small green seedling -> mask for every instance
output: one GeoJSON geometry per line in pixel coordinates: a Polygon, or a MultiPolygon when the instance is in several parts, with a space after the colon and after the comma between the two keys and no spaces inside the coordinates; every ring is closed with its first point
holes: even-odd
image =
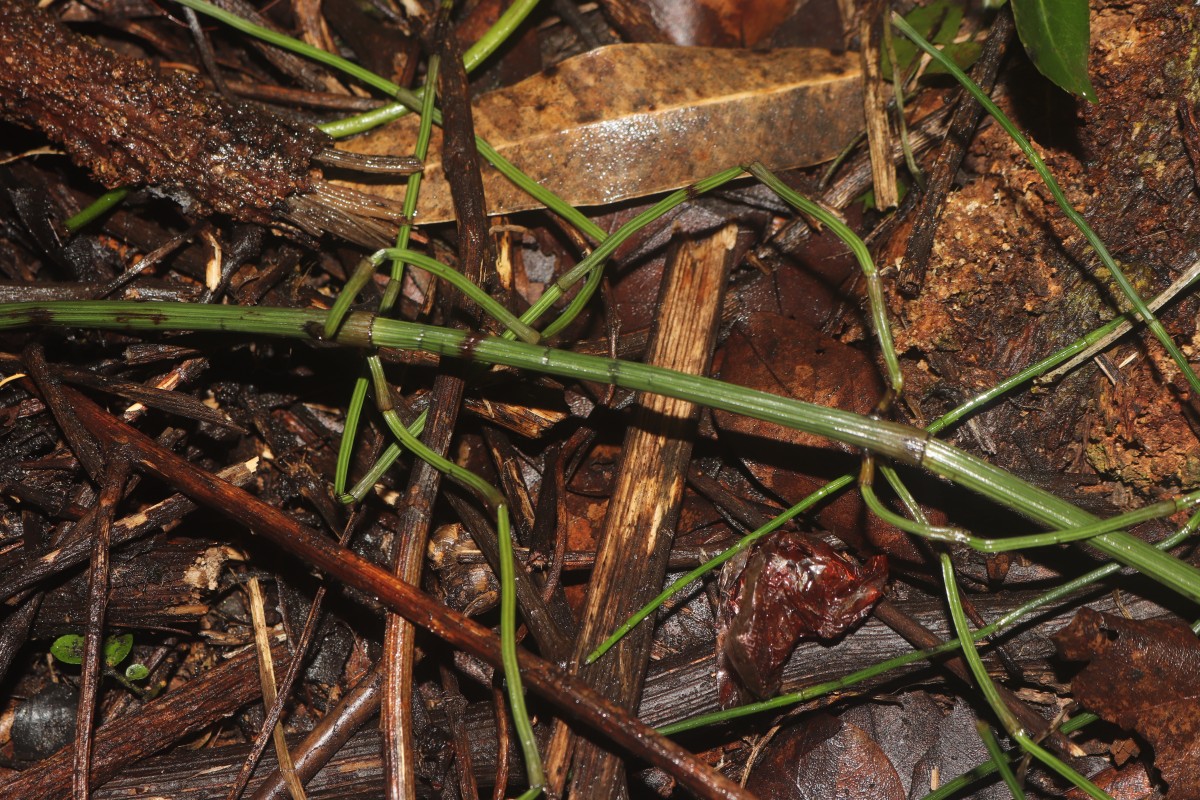
{"type": "MultiPolygon", "coordinates": [[[[149,674],[149,669],[142,663],[131,663],[125,670],[123,676],[114,669],[131,654],[133,643],[133,634],[121,634],[106,636],[103,646],[105,673],[139,695],[141,691],[130,682],[144,680],[149,674]]],[[[83,662],[85,638],[77,634],[66,634],[56,639],[50,648],[51,655],[59,661],[66,664],[79,665],[83,662]]]]}

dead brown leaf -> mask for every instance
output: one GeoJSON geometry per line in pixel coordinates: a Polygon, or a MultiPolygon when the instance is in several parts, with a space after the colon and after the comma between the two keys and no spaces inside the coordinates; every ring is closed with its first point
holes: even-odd
{"type": "Polygon", "coordinates": [[[887,574],[886,558],[875,555],[862,565],[809,534],[785,531],[770,538],[753,553],[722,605],[718,631],[719,651],[719,677],[723,702],[737,694],[725,667],[730,665],[744,684],[758,697],[769,697],[778,690],[784,664],[799,641],[804,638],[834,639],[868,614],[875,602],[882,596],[887,574]]]}
{"type": "Polygon", "coordinates": [[[746,786],[763,800],[800,800],[810,798],[824,798],[831,800],[869,798],[873,800],[904,800],[906,793],[897,772],[880,747],[860,728],[848,722],[826,715],[820,715],[803,723],[781,731],[768,746],[751,773],[746,786]]]}
{"type": "MultiPolygon", "coordinates": [[[[474,105],[475,131],[511,162],[574,205],[597,205],[679,188],[721,170],[757,159],[778,169],[816,164],[834,157],[862,126],[859,71],[856,58],[813,49],[793,48],[768,52],[646,44],[621,44],[595,49],[517,84],[481,96],[474,105]]],[[[440,132],[435,131],[422,185],[418,219],[424,223],[454,218],[442,166],[440,132]]],[[[412,153],[418,121],[410,116],[344,144],[344,149],[373,154],[412,153]]],[[[482,173],[489,213],[496,214],[540,207],[489,165],[482,173]]],[[[404,196],[402,184],[348,185],[399,201],[404,196]]]]}
{"type": "Polygon", "coordinates": [[[1200,774],[1194,767],[1200,760],[1200,643],[1187,625],[1177,620],[1129,620],[1084,608],[1054,639],[1061,657],[1089,663],[1071,682],[1076,701],[1113,723],[1140,733],[1154,748],[1155,764],[1174,797],[1200,797],[1200,774]]]}
{"type": "MultiPolygon", "coordinates": [[[[868,354],[823,334],[801,321],[762,311],[751,315],[733,332],[715,360],[721,380],[826,406],[867,414],[872,411],[883,390],[876,366],[868,354]]],[[[722,412],[712,414],[723,440],[740,454],[742,462],[758,482],[790,503],[819,489],[829,480],[858,468],[858,455],[821,437],[722,412]]],[[[847,492],[822,507],[818,515],[819,523],[862,552],[881,551],[892,557],[916,563],[923,559],[909,537],[868,512],[857,494],[847,492]]]]}

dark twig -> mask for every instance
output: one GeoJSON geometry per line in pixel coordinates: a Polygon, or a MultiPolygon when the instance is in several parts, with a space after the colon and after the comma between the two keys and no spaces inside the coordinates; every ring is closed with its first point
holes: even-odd
{"type": "MultiPolygon", "coordinates": [[[[438,50],[443,120],[443,144],[445,169],[456,211],[460,269],[471,282],[480,285],[489,262],[488,229],[466,77],[461,54],[449,22],[448,7],[443,8],[433,35],[438,50]]],[[[415,793],[414,749],[412,739],[413,723],[411,710],[412,672],[415,660],[414,627],[399,617],[388,615],[384,639],[383,729],[385,746],[386,783],[390,800],[405,800],[415,793]]],[[[424,460],[413,466],[397,533],[399,545],[393,572],[406,582],[418,584],[431,522],[433,503],[440,485],[440,474],[424,460]]],[[[465,389],[462,366],[447,365],[440,368],[433,385],[429,416],[422,442],[441,456],[448,451],[465,389]]],[[[454,318],[459,306],[457,292],[446,305],[447,317],[454,318]]]]}
{"type": "Polygon", "coordinates": [[[104,656],[102,643],[109,584],[109,560],[111,536],[115,507],[122,497],[130,470],[130,462],[120,447],[109,450],[101,491],[97,503],[99,511],[96,523],[88,579],[88,606],[82,672],[82,679],[77,712],[72,789],[75,800],[87,800],[89,796],[89,781],[93,726],[100,685],[103,679],[104,656]]]}
{"type": "MultiPolygon", "coordinates": [[[[236,800],[240,798],[265,750],[282,715],[283,709],[291,693],[317,629],[326,588],[323,584],[317,589],[302,631],[294,646],[292,656],[282,681],[279,685],[275,697],[265,715],[264,720],[238,775],[227,796],[227,800],[236,800]]],[[[339,544],[345,545],[344,535],[339,544]]]]}
{"type": "Polygon", "coordinates": [[[45,360],[44,348],[36,343],[28,346],[24,352],[24,360],[29,374],[33,379],[44,401],[49,408],[73,453],[93,481],[100,484],[104,469],[104,461],[102,453],[94,438],[79,421],[73,412],[70,403],[66,400],[59,380],[45,360]]]}
{"type": "Polygon", "coordinates": [[[443,703],[447,716],[447,723],[453,739],[455,768],[458,778],[460,800],[478,800],[479,794],[472,767],[472,759],[470,741],[464,715],[467,703],[459,688],[458,682],[453,670],[443,665],[440,669],[440,675],[445,698],[443,703]]]}
{"type": "MultiPolygon", "coordinates": [[[[500,669],[502,662],[498,637],[468,618],[448,609],[380,567],[339,546],[316,531],[295,521],[281,510],[223,482],[107,414],[82,396],[72,392],[72,401],[90,428],[107,443],[128,447],[144,471],[178,487],[197,502],[210,507],[267,538],[288,553],[342,581],[380,599],[385,605],[450,644],[500,669]]],[[[621,748],[674,776],[687,790],[703,798],[738,798],[750,800],[752,795],[570,674],[527,652],[518,650],[518,660],[525,685],[557,707],[563,714],[588,726],[621,748]]]]}
{"type": "MultiPolygon", "coordinates": [[[[331,760],[344,743],[379,710],[381,695],[381,672],[377,666],[343,696],[336,708],[330,710],[300,744],[291,749],[296,775],[301,781],[307,783],[319,769],[331,760]]],[[[251,800],[286,800],[288,796],[287,785],[277,768],[255,791],[251,800]]]]}
{"type": "Polygon", "coordinates": [[[195,11],[190,8],[183,8],[184,15],[196,46],[201,60],[217,92],[229,98],[230,93],[222,76],[214,54],[210,38],[203,28],[195,11]]]}

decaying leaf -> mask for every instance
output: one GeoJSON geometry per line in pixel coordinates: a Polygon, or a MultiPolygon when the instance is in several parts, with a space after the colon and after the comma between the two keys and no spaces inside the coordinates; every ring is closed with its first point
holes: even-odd
{"type": "Polygon", "coordinates": [[[730,670],[758,697],[768,697],[778,689],[784,664],[797,643],[804,638],[834,639],[864,617],[883,593],[887,572],[886,558],[877,555],[861,565],[819,539],[800,532],[783,532],[772,537],[754,552],[724,598],[718,623],[719,651],[719,679],[723,704],[739,695],[731,681],[730,670]]]}
{"type": "Polygon", "coordinates": [[[751,773],[745,786],[763,800],[807,800],[811,798],[856,800],[861,797],[876,800],[904,800],[906,792],[894,767],[876,742],[862,729],[847,721],[826,715],[819,716],[781,731],[767,747],[751,773]]]}
{"type": "MultiPolygon", "coordinates": [[[[715,359],[721,379],[729,382],[822,405],[866,414],[872,412],[883,391],[876,365],[867,353],[825,335],[801,321],[772,313],[751,313],[733,332],[715,359]]],[[[787,502],[793,502],[820,488],[829,480],[858,469],[859,455],[822,437],[723,412],[713,413],[722,440],[737,452],[755,479],[787,502]]],[[[824,506],[818,514],[818,522],[863,553],[875,549],[893,558],[920,563],[923,559],[909,537],[868,512],[857,493],[846,492],[824,506]]]]}
{"type": "MultiPolygon", "coordinates": [[[[784,49],[768,52],[646,44],[621,44],[592,50],[513,86],[482,95],[473,106],[476,131],[510,161],[574,205],[597,205],[682,187],[725,168],[759,159],[775,169],[811,165],[833,158],[863,126],[857,57],[810,49],[784,49]]],[[[440,134],[435,131],[421,192],[417,221],[434,222],[453,218],[440,156],[440,134]]],[[[412,153],[418,120],[409,117],[341,145],[358,153],[395,155],[412,153]]],[[[489,212],[497,215],[539,206],[490,166],[483,170],[489,212]]],[[[350,185],[397,200],[404,198],[403,184],[350,185]]]]}
{"type": "Polygon", "coordinates": [[[1175,620],[1129,620],[1083,608],[1054,639],[1060,655],[1069,660],[1090,662],[1071,682],[1075,699],[1102,717],[1125,728],[1137,731],[1153,746],[1155,764],[1170,789],[1170,797],[1200,797],[1200,773],[1194,767],[1200,760],[1200,642],[1185,623],[1175,620]]]}

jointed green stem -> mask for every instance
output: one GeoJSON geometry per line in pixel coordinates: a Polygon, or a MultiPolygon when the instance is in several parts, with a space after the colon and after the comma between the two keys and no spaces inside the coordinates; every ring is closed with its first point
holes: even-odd
{"type": "MultiPolygon", "coordinates": [[[[357,377],[351,396],[335,469],[334,492],[340,499],[344,496],[363,406],[367,397],[368,377],[364,374],[357,377]]],[[[405,199],[402,209],[405,221],[397,231],[396,248],[407,248],[413,229],[411,221],[416,211],[423,174],[416,172],[408,176],[405,199]]],[[[413,155],[423,162],[427,154],[432,132],[435,93],[429,92],[422,100],[420,123],[413,155]]],[[[391,280],[379,305],[379,313],[389,314],[399,296],[404,266],[402,261],[392,260],[391,280]]],[[[335,310],[341,303],[346,309],[361,287],[355,288],[346,285],[335,301],[335,310]]],[[[440,67],[440,55],[430,56],[427,67],[427,80],[436,83],[440,67]]],[[[423,413],[410,430],[414,436],[420,436],[426,417],[423,413]]],[[[351,276],[351,281],[365,282],[371,278],[370,274],[359,274],[360,270],[351,276]]],[[[367,361],[378,360],[377,354],[370,354],[367,361]]],[[[390,446],[398,457],[400,450],[394,444],[390,446]]],[[[331,319],[335,316],[336,311],[331,311],[331,319]]]]}
{"type": "Polygon", "coordinates": [[[478,305],[495,320],[506,327],[518,338],[527,343],[536,343],[541,339],[540,334],[529,326],[458,271],[422,253],[397,247],[380,250],[362,260],[332,308],[326,321],[325,336],[331,336],[335,333],[358,291],[369,280],[383,260],[389,258],[401,263],[407,263],[425,270],[449,283],[478,305]]]}
{"type": "Polygon", "coordinates": [[[956,585],[952,563],[948,554],[943,553],[940,557],[945,587],[953,625],[960,641],[965,643],[962,652],[981,692],[1009,734],[1027,752],[1091,797],[1097,800],[1113,800],[1110,796],[1032,739],[1019,723],[999,694],[976,649],[956,585]]]}
{"type": "Polygon", "coordinates": [[[990,726],[982,720],[977,720],[976,725],[979,736],[992,760],[1009,790],[1014,800],[1025,800],[1025,794],[1010,766],[1006,755],[1002,750],[990,726]]]}
{"type": "MultiPolygon", "coordinates": [[[[339,330],[335,341],[357,347],[372,346],[422,350],[440,355],[502,365],[656,393],[812,433],[872,451],[904,464],[923,467],[1054,529],[1095,523],[1094,516],[984,461],[909,426],[879,420],[653,366],[597,357],[353,312],[339,330]]],[[[88,302],[0,304],[0,329],[43,324],[149,330],[221,330],[319,339],[326,316],[323,312],[283,309],[198,306],[175,303],[88,302]]],[[[1094,536],[1089,544],[1193,600],[1200,600],[1200,571],[1121,531],[1094,536]]]]}

